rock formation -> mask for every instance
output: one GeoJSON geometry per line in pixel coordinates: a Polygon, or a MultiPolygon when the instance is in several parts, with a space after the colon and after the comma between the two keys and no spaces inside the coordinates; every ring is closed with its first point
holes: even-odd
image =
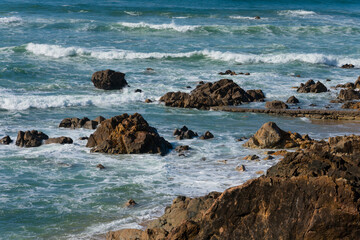
{"type": "Polygon", "coordinates": [[[137,113],[131,115],[125,114],[113,117],[102,122],[95,132],[91,134],[88,140],[87,147],[92,147],[91,152],[97,152],[113,154],[128,154],[151,153],[156,153],[165,154],[172,148],[171,144],[161,137],[160,137],[155,128],[151,127],[141,115],[137,113]]]}
{"type": "Polygon", "coordinates": [[[299,103],[299,100],[294,96],[292,96],[288,98],[286,102],[287,103],[291,104],[295,104],[299,103]]]}
{"type": "Polygon", "coordinates": [[[11,136],[6,136],[1,139],[0,140],[0,144],[5,145],[9,145],[12,141],[13,140],[9,137],[11,136]]]}
{"type": "Polygon", "coordinates": [[[24,132],[19,130],[16,142],[16,145],[22,147],[37,147],[41,145],[42,145],[43,140],[45,140],[49,138],[47,135],[42,132],[34,130],[30,131],[28,131],[24,132]]]}
{"type": "Polygon", "coordinates": [[[189,129],[185,126],[184,126],[180,129],[175,129],[173,133],[173,134],[178,140],[187,139],[193,139],[193,138],[198,136],[198,134],[189,129]]]}
{"type": "Polygon", "coordinates": [[[50,139],[45,140],[45,144],[55,144],[53,143],[60,144],[72,144],[73,142],[73,140],[69,137],[61,136],[63,137],[52,138],[48,138],[50,139]]]}
{"type": "Polygon", "coordinates": [[[274,101],[266,102],[265,107],[265,108],[270,109],[287,109],[289,108],[288,105],[281,101],[275,100],[274,101]]]}
{"type": "Polygon", "coordinates": [[[99,124],[105,120],[105,118],[101,116],[99,116],[93,120],[88,119],[90,118],[85,117],[81,119],[77,118],[67,118],[63,119],[59,125],[59,127],[67,128],[71,128],[73,129],[77,128],[96,129],[96,128],[98,125],[99,124]]]}
{"type": "Polygon", "coordinates": [[[112,70],[108,69],[103,71],[98,71],[93,74],[91,79],[95,87],[100,89],[109,90],[121,89],[127,86],[128,86],[127,82],[125,79],[125,74],[120,72],[116,72],[112,70]]]}
{"type": "Polygon", "coordinates": [[[323,85],[319,80],[316,84],[313,80],[309,79],[305,84],[301,83],[300,87],[297,90],[297,92],[304,93],[317,93],[326,92],[328,91],[325,85],[323,85]]]}

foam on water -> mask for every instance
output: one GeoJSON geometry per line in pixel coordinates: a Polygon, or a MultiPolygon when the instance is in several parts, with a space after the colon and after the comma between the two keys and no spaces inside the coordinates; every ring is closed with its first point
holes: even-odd
{"type": "Polygon", "coordinates": [[[279,15],[296,16],[303,16],[316,15],[316,12],[312,11],[302,10],[282,10],[284,11],[279,11],[278,13],[279,15]]]}
{"type": "Polygon", "coordinates": [[[125,11],[123,12],[131,16],[139,16],[143,14],[141,12],[133,11],[125,11]]]}
{"type": "Polygon", "coordinates": [[[21,23],[23,20],[22,18],[14,16],[10,17],[1,17],[0,20],[0,25],[5,24],[17,23],[21,23]]]}
{"type": "Polygon", "coordinates": [[[201,26],[195,25],[178,25],[173,22],[166,24],[167,23],[161,24],[152,24],[144,22],[133,23],[129,22],[119,22],[118,24],[125,27],[129,28],[138,29],[145,28],[159,30],[173,30],[179,32],[184,32],[193,31],[198,28],[201,26]]]}

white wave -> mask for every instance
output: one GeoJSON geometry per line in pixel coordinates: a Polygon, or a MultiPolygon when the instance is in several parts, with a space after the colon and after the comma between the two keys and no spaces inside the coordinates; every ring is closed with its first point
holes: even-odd
{"type": "Polygon", "coordinates": [[[15,23],[19,23],[23,21],[22,18],[13,16],[11,17],[4,17],[0,18],[0,24],[6,24],[15,23]]]}
{"type": "Polygon", "coordinates": [[[168,24],[151,24],[143,22],[136,23],[126,22],[121,22],[117,23],[125,27],[132,28],[147,28],[159,30],[174,30],[179,32],[183,32],[192,31],[200,27],[199,25],[177,25],[173,22],[172,22],[168,24]]]}
{"type": "Polygon", "coordinates": [[[242,19],[251,20],[255,20],[255,17],[241,16],[229,16],[229,18],[234,19],[242,19]]]}
{"type": "Polygon", "coordinates": [[[86,52],[84,49],[75,47],[62,47],[58,45],[38,44],[30,43],[26,45],[26,50],[36,55],[42,55],[50,57],[59,58],[63,57],[81,55],[86,54],[86,52]]]}
{"type": "Polygon", "coordinates": [[[178,19],[185,19],[190,17],[183,16],[179,16],[177,17],[173,17],[171,18],[178,19]]]}
{"type": "Polygon", "coordinates": [[[127,103],[139,101],[143,101],[145,98],[143,93],[135,93],[133,89],[125,88],[121,93],[117,92],[111,93],[91,95],[92,94],[80,95],[62,95],[54,96],[32,95],[22,95],[10,93],[2,93],[0,100],[0,109],[11,110],[25,110],[31,108],[36,108],[40,109],[53,108],[77,107],[86,106],[95,106],[107,108],[107,107],[116,106],[122,103],[127,103]]]}
{"type": "Polygon", "coordinates": [[[279,11],[278,14],[280,15],[297,16],[301,16],[316,15],[316,12],[312,11],[300,10],[286,10],[282,11],[279,11]]]}
{"type": "Polygon", "coordinates": [[[141,12],[131,11],[124,11],[124,13],[125,13],[132,16],[139,16],[143,14],[141,12]]]}

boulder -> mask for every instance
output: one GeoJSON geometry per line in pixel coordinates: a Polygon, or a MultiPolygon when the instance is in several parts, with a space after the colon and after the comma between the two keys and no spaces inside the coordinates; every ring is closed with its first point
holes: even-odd
{"type": "Polygon", "coordinates": [[[264,102],[265,96],[261,89],[256,89],[258,90],[247,90],[246,93],[251,97],[251,101],[254,102],[264,102]]]}
{"type": "Polygon", "coordinates": [[[101,170],[106,168],[102,165],[102,164],[97,164],[99,165],[95,166],[101,170]]]}
{"type": "Polygon", "coordinates": [[[188,145],[180,145],[182,146],[177,146],[175,149],[175,151],[180,152],[191,150],[190,149],[188,145]]]}
{"type": "MultiPolygon", "coordinates": [[[[238,105],[244,102],[250,102],[255,99],[247,93],[235,83],[231,80],[227,79],[223,79],[213,83],[205,83],[197,86],[191,93],[177,92],[169,92],[160,98],[160,101],[165,103],[166,106],[187,108],[208,109],[213,106],[219,106],[238,105]]],[[[261,94],[258,89],[253,91],[257,91],[257,97],[261,94]]]]}
{"type": "Polygon", "coordinates": [[[291,104],[295,104],[299,103],[299,101],[295,96],[291,96],[291,98],[290,96],[286,102],[287,103],[291,104]]]}
{"type": "Polygon", "coordinates": [[[41,145],[43,141],[49,138],[47,135],[42,132],[34,130],[30,130],[32,131],[25,131],[27,132],[19,131],[17,136],[16,145],[22,147],[37,147],[41,145]]]}
{"type": "Polygon", "coordinates": [[[134,201],[136,200],[130,199],[125,203],[126,208],[127,207],[132,207],[137,205],[138,204],[134,201]]]}
{"type": "Polygon", "coordinates": [[[346,109],[360,109],[360,102],[347,102],[343,104],[341,108],[346,109]]]}
{"type": "Polygon", "coordinates": [[[180,129],[175,129],[173,135],[178,137],[175,137],[179,140],[186,139],[193,139],[193,138],[198,136],[198,134],[197,133],[192,131],[193,130],[189,130],[186,126],[184,126],[180,129]]]}
{"type": "Polygon", "coordinates": [[[287,105],[283,102],[282,101],[274,100],[275,101],[266,102],[265,107],[265,108],[272,109],[287,109],[289,108],[288,105],[287,105]]]}
{"type": "Polygon", "coordinates": [[[201,136],[200,135],[200,139],[203,140],[214,138],[214,136],[211,132],[207,131],[201,136]]]}
{"type": "Polygon", "coordinates": [[[328,91],[325,85],[323,85],[319,80],[316,84],[313,80],[309,79],[305,84],[301,83],[300,87],[297,90],[297,92],[304,93],[317,93],[326,92],[328,91]]]}
{"type": "Polygon", "coordinates": [[[96,129],[96,128],[98,124],[98,123],[97,121],[89,120],[90,121],[86,121],[82,127],[88,129],[96,129]]]}
{"type": "Polygon", "coordinates": [[[129,115],[125,113],[125,114],[113,117],[102,122],[101,124],[94,133],[90,135],[86,146],[92,148],[90,152],[96,152],[114,154],[129,154],[152,153],[159,153],[163,155],[167,153],[169,149],[172,149],[172,145],[163,138],[159,136],[156,129],[150,126],[144,118],[140,114],[136,113],[132,115],[129,115]]]}
{"type": "Polygon", "coordinates": [[[11,136],[6,135],[8,136],[6,136],[1,139],[0,140],[0,144],[5,145],[9,145],[12,141],[13,140],[9,137],[11,136]]]}
{"type": "Polygon", "coordinates": [[[237,75],[234,71],[230,70],[226,70],[225,72],[220,72],[217,74],[222,75],[237,75]]]}
{"type": "Polygon", "coordinates": [[[360,98],[360,92],[352,89],[341,89],[338,98],[343,101],[355,100],[359,100],[360,98]]]}
{"type": "Polygon", "coordinates": [[[45,144],[55,144],[53,143],[60,144],[72,144],[73,142],[73,140],[69,137],[61,136],[63,137],[51,138],[47,138],[49,139],[45,140],[45,144]]]}
{"type": "Polygon", "coordinates": [[[125,79],[125,74],[120,72],[116,72],[112,70],[108,69],[103,71],[98,71],[93,74],[91,79],[95,87],[100,89],[109,90],[121,89],[129,85],[125,79]]]}
{"type": "Polygon", "coordinates": [[[343,68],[350,69],[356,67],[352,64],[345,64],[340,67],[343,68]]]}

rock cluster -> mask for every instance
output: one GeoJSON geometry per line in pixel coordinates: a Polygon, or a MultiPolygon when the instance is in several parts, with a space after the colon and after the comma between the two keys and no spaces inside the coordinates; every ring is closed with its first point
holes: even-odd
{"type": "Polygon", "coordinates": [[[220,72],[217,74],[222,75],[250,75],[250,73],[246,72],[248,73],[245,73],[241,72],[237,73],[231,70],[227,70],[224,72],[220,72]]]}
{"type": "Polygon", "coordinates": [[[121,89],[129,85],[125,79],[125,74],[120,72],[116,72],[112,70],[109,69],[101,71],[94,72],[91,79],[95,87],[100,89],[109,90],[121,89]]]}
{"type": "Polygon", "coordinates": [[[341,66],[341,68],[345,68],[350,69],[356,67],[352,64],[345,64],[341,66]]]}
{"type": "Polygon", "coordinates": [[[105,120],[105,118],[101,116],[99,116],[93,120],[88,119],[90,118],[85,117],[81,119],[77,118],[67,118],[63,119],[59,125],[59,127],[68,128],[73,128],[71,129],[79,128],[96,129],[96,128],[98,125],[99,124],[105,120]]]}
{"type": "Polygon", "coordinates": [[[191,93],[179,92],[169,92],[160,98],[160,101],[165,103],[166,106],[187,108],[208,109],[213,106],[218,106],[239,105],[243,102],[247,102],[260,101],[266,98],[261,90],[255,90],[248,93],[246,92],[230,79],[223,79],[213,83],[205,83],[197,86],[191,93]]]}
{"type": "Polygon", "coordinates": [[[343,104],[342,107],[342,108],[347,109],[360,109],[360,102],[347,102],[343,104]]]}
{"type": "Polygon", "coordinates": [[[309,79],[305,84],[301,83],[300,87],[297,90],[297,92],[304,93],[316,93],[327,92],[328,90],[324,84],[322,84],[319,80],[316,84],[313,80],[309,79]]]}
{"type": "Polygon", "coordinates": [[[360,92],[353,89],[341,89],[338,97],[341,101],[358,100],[360,99],[360,92]]]}
{"type": "Polygon", "coordinates": [[[91,151],[96,152],[114,154],[128,154],[151,153],[159,153],[163,155],[167,153],[173,146],[163,138],[159,136],[156,129],[150,126],[144,118],[140,114],[136,113],[132,115],[129,115],[125,113],[125,114],[113,117],[102,122],[101,124],[94,133],[90,135],[86,146],[92,148],[91,151]]]}
{"type": "Polygon", "coordinates": [[[185,126],[184,126],[180,129],[175,129],[173,133],[173,134],[178,140],[187,139],[193,139],[193,138],[198,136],[198,134],[189,129],[185,126]]]}
{"type": "Polygon", "coordinates": [[[47,135],[42,132],[34,130],[30,130],[32,131],[28,131],[22,132],[24,131],[19,131],[17,136],[16,145],[22,147],[37,147],[41,145],[42,145],[43,140],[45,140],[49,138],[48,135],[47,135]]]}
{"type": "Polygon", "coordinates": [[[266,102],[265,107],[265,108],[270,109],[287,109],[289,108],[288,105],[281,101],[275,100],[274,101],[266,102]]]}
{"type": "Polygon", "coordinates": [[[211,132],[207,131],[201,136],[200,135],[200,139],[203,140],[210,139],[214,138],[214,136],[211,132]]]}
{"type": "Polygon", "coordinates": [[[299,103],[299,100],[294,96],[292,96],[288,98],[286,102],[287,103],[291,104],[295,104],[299,103]]]}

